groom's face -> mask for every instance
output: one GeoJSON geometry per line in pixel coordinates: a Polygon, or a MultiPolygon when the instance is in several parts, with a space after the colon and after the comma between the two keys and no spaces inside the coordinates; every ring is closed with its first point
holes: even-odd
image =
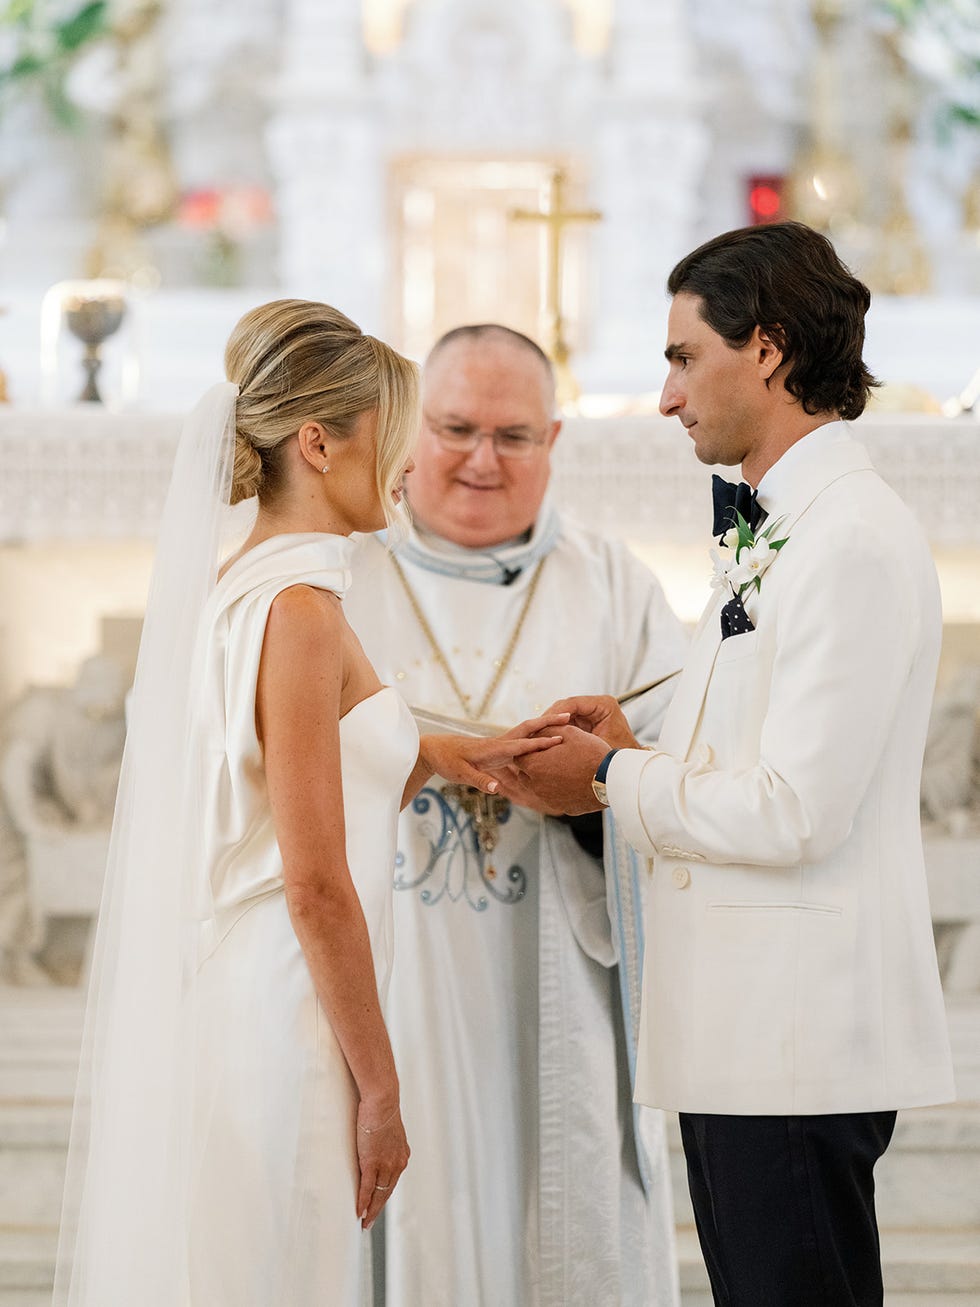
{"type": "Polygon", "coordinates": [[[760,406],[765,398],[765,383],[758,365],[753,340],[743,348],[733,348],[703,320],[699,312],[701,298],[683,291],[674,296],[668,319],[668,341],[665,353],[670,368],[661,394],[660,409],[665,416],[677,416],[692,438],[698,459],[705,464],[741,465],[760,434],[760,406]]]}

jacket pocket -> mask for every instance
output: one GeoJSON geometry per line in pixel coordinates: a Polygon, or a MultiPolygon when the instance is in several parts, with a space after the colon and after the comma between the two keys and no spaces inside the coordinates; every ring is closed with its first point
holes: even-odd
{"type": "Polygon", "coordinates": [[[758,645],[758,630],[754,630],[727,637],[721,642],[716,656],[715,665],[732,662],[755,653],[758,645]]]}
{"type": "Polygon", "coordinates": [[[722,902],[716,901],[707,903],[707,911],[719,913],[785,913],[818,914],[841,916],[843,909],[839,906],[818,904],[796,901],[754,901],[722,902]]]}

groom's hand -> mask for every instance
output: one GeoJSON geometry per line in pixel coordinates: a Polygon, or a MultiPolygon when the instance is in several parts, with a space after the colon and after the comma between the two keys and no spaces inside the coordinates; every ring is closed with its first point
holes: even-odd
{"type": "Polygon", "coordinates": [[[530,785],[517,769],[517,764],[494,770],[494,775],[498,782],[497,794],[506,798],[516,805],[539,813],[546,816],[556,817],[565,815],[565,809],[561,804],[550,806],[530,785]]]}
{"type": "Polygon", "coordinates": [[[593,793],[591,783],[598,765],[611,747],[605,740],[572,726],[555,729],[553,733],[561,736],[562,742],[559,746],[537,754],[528,754],[514,760],[513,766],[523,784],[537,796],[541,810],[572,815],[598,810],[602,807],[593,793]]]}
{"type": "Polygon", "coordinates": [[[597,736],[607,743],[607,750],[614,748],[636,748],[640,747],[617,700],[611,695],[595,696],[576,696],[559,701],[550,707],[548,713],[570,713],[570,725],[597,736]]]}

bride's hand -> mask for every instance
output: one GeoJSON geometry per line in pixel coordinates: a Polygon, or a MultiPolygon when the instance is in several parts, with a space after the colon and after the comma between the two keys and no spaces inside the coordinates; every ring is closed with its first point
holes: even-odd
{"type": "Polygon", "coordinates": [[[356,1137],[360,1177],[357,1204],[358,1216],[365,1231],[369,1230],[391,1195],[408,1162],[410,1153],[399,1109],[387,1118],[379,1121],[374,1120],[375,1115],[362,1099],[358,1109],[356,1137]]]}
{"type": "Polygon", "coordinates": [[[432,772],[450,781],[471,786],[488,793],[496,793],[500,787],[499,779],[490,773],[505,767],[519,757],[547,749],[561,743],[561,736],[541,733],[568,724],[568,713],[552,713],[522,722],[501,736],[488,739],[451,735],[424,735],[421,740],[421,756],[432,772]]]}

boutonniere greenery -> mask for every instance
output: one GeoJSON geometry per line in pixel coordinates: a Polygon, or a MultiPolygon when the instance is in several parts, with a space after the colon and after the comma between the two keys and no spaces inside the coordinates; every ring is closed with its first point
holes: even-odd
{"type": "Polygon", "coordinates": [[[736,524],[727,531],[721,541],[723,554],[713,547],[710,552],[714,568],[712,588],[729,588],[734,596],[741,596],[751,589],[761,591],[763,575],[790,537],[775,538],[784,519],[776,519],[757,535],[742,515],[736,513],[736,524]]]}

